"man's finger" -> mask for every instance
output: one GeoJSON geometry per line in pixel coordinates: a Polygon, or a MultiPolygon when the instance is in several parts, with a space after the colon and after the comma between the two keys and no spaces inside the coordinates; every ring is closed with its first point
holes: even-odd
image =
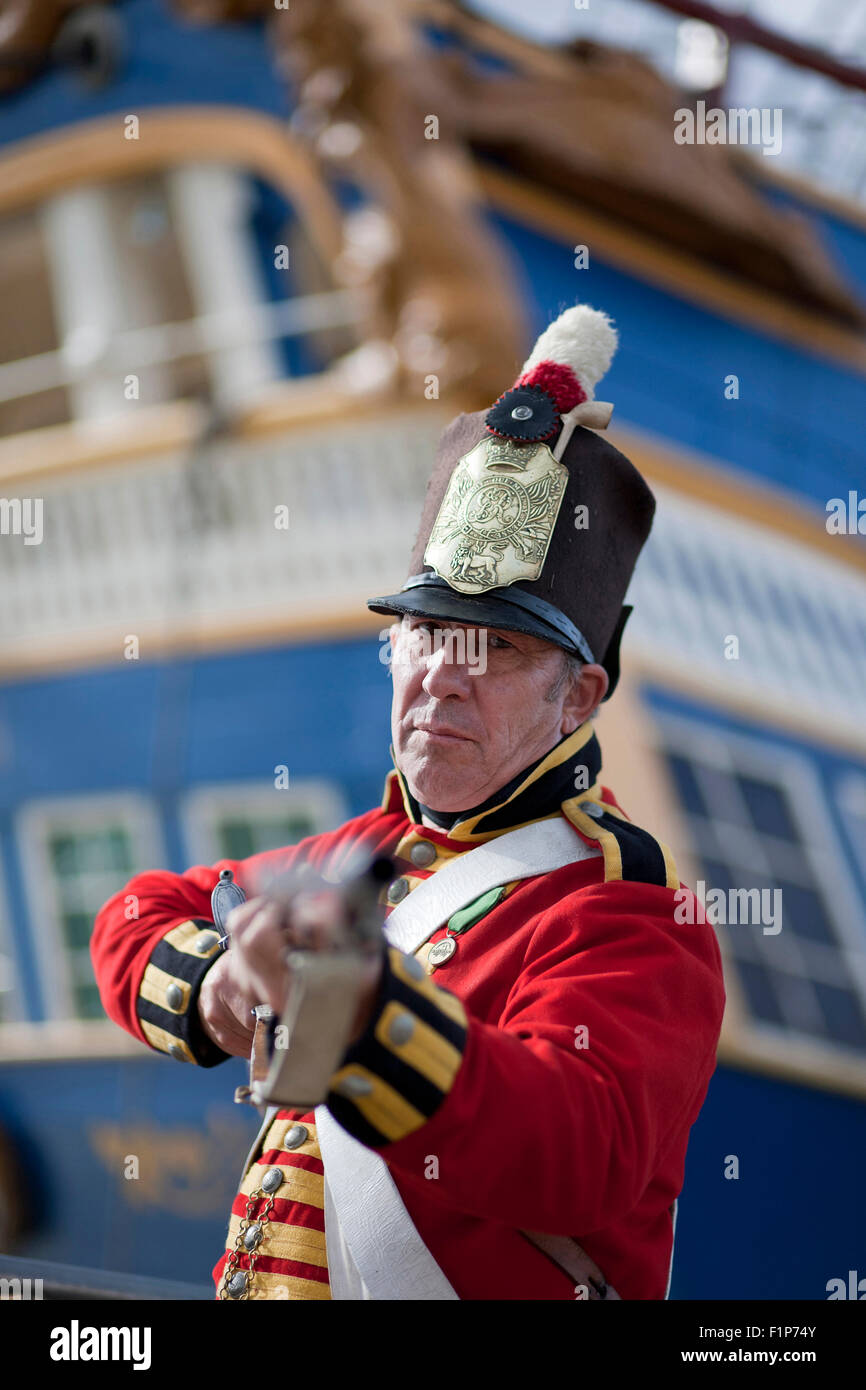
{"type": "Polygon", "coordinates": [[[248,1056],[254,1033],[254,1017],[246,1000],[236,996],[217,995],[206,1010],[203,1020],[209,1033],[223,1050],[229,1051],[236,1055],[248,1056]],[[231,1042],[232,1046],[227,1046],[227,1042],[231,1042]]]}
{"type": "Polygon", "coordinates": [[[230,935],[239,936],[245,933],[251,923],[261,911],[270,906],[270,900],[261,896],[249,899],[231,910],[226,920],[226,928],[230,935]]]}
{"type": "Polygon", "coordinates": [[[220,1048],[231,1055],[246,1058],[250,1056],[252,1039],[227,1027],[212,1026],[209,1034],[220,1048]]]}

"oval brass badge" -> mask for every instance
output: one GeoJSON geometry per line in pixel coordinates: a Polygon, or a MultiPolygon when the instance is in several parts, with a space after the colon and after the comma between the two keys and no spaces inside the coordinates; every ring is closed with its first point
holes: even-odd
{"type": "Polygon", "coordinates": [[[453,956],[457,948],[457,943],[453,936],[447,936],[432,946],[427,956],[428,964],[435,967],[442,964],[453,956]]]}

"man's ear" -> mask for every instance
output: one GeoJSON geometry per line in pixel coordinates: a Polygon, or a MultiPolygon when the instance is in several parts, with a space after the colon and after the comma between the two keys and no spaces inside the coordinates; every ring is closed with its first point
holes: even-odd
{"type": "Polygon", "coordinates": [[[575,731],[589,717],[602,701],[607,691],[609,683],[608,674],[602,666],[596,663],[588,663],[583,666],[577,679],[572,680],[563,705],[561,731],[564,736],[575,731]]]}

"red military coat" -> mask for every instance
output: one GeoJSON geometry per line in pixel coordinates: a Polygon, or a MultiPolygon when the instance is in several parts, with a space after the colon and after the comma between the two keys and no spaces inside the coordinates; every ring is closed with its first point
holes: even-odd
{"type": "MultiPolygon", "coordinates": [[[[422,1238],[461,1299],[574,1299],[574,1281],[520,1233],[525,1230],[575,1236],[624,1300],[666,1297],[673,1237],[672,1206],[681,1189],[688,1138],[713,1073],[724,1004],[721,959],[713,927],[681,908],[684,896],[668,848],[629,821],[598,777],[601,758],[591,725],[584,725],[502,793],[502,799],[446,831],[427,828],[399,773],[388,774],[383,806],[287,850],[187,871],[142,873],[101,910],[91,947],[104,1007],[117,1023],[157,1049],[205,1066],[226,1058],[202,1033],[195,1003],[202,977],[219,953],[210,917],[210,891],[225,866],[250,893],[262,866],[284,866],[302,854],[320,868],[359,848],[393,856],[401,873],[388,892],[392,904],[454,856],[519,824],[561,814],[603,854],[508,886],[451,918],[416,955],[424,962],[431,943],[452,934],[456,952],[430,974],[391,948],[372,1022],[333,1079],[327,1105],[343,1126],[382,1155],[422,1238]],[[388,1023],[396,1009],[410,1014],[416,1025],[409,1043],[392,1041],[388,1023]],[[128,894],[138,897],[138,918],[128,921],[128,894]],[[576,767],[584,768],[584,790],[574,793],[576,767]]],[[[313,1116],[282,1110],[268,1128],[233,1206],[229,1231],[230,1275],[246,1271],[243,1297],[329,1298],[322,1172],[313,1116]]],[[[225,1255],[214,1270],[219,1296],[226,1296],[225,1255]]]]}

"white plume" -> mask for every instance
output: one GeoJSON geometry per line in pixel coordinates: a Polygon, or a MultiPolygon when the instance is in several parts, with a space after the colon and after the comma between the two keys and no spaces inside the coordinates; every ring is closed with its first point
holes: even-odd
{"type": "Polygon", "coordinates": [[[586,392],[588,401],[593,399],[596,385],[608,370],[618,345],[618,335],[608,315],[587,305],[580,304],[566,310],[541,334],[523,367],[521,375],[543,360],[547,359],[570,366],[586,392]]]}

